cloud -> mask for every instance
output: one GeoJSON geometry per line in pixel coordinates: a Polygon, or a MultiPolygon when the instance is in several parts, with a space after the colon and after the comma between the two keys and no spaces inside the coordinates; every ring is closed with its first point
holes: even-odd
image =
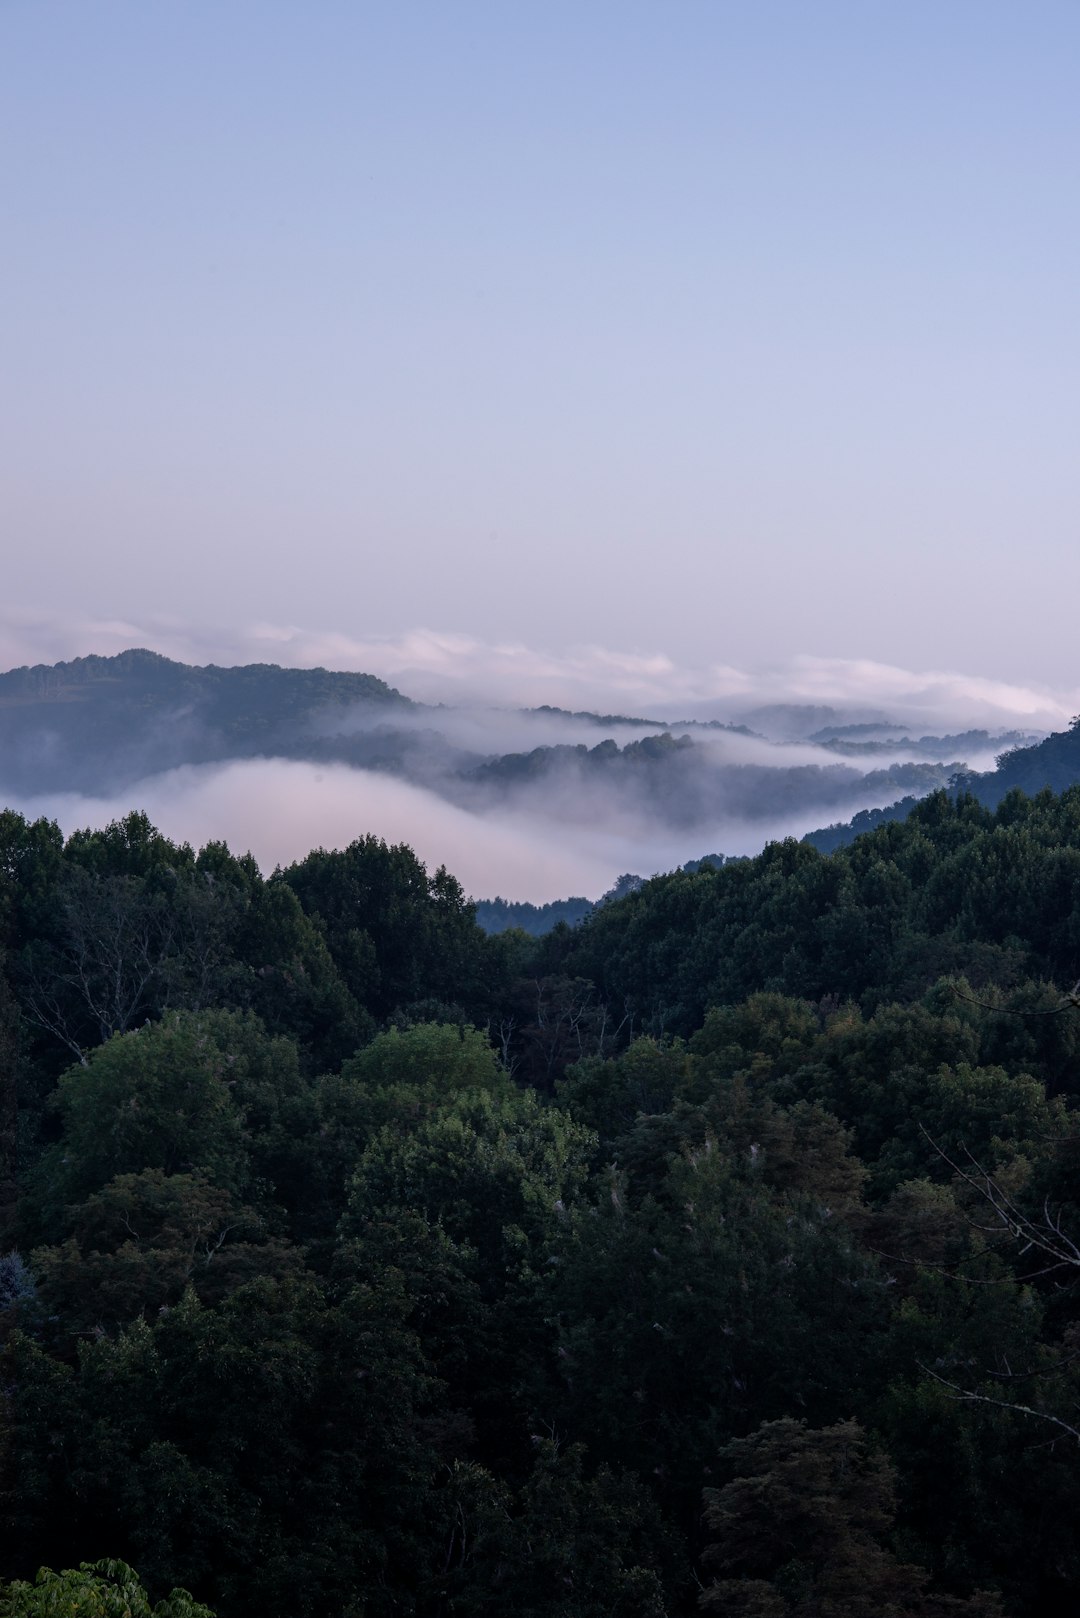
{"type": "Polygon", "coordinates": [[[1068,721],[1080,700],[1080,690],[1054,692],[1039,686],[1022,686],[990,678],[949,671],[912,671],[876,662],[802,657],[795,658],[787,670],[776,670],[771,677],[792,692],[791,700],[841,705],[856,700],[885,707],[899,715],[937,722],[946,717],[956,724],[1038,724],[1045,721],[1052,727],[1068,721]]]}
{"type": "MultiPolygon", "coordinates": [[[[820,795],[809,772],[786,794],[779,772],[810,764],[855,774],[912,756],[908,750],[844,759],[804,742],[778,744],[722,731],[693,733],[704,760],[720,774],[675,815],[657,801],[574,772],[509,789],[496,809],[478,793],[474,802],[453,777],[453,748],[481,757],[567,742],[591,746],[611,735],[622,745],[641,736],[640,730],[547,714],[522,717],[520,707],[544,704],[672,721],[693,716],[727,718],[770,705],[805,704],[834,708],[847,717],[886,712],[913,735],[946,730],[1060,728],[1080,706],[1080,695],[952,671],[912,671],[881,663],[795,656],[782,666],[752,670],[681,665],[667,652],[637,653],[593,645],[559,652],[420,629],[394,637],[360,637],[262,623],[238,630],[199,629],[171,619],[67,621],[9,614],[0,618],[0,665],[9,666],[147,646],[185,662],[262,662],[350,669],[378,674],[411,695],[454,706],[394,716],[394,728],[416,730],[410,782],[368,769],[276,759],[243,760],[155,772],[148,750],[134,766],[142,779],[104,799],[64,794],[7,800],[25,813],[46,813],[66,829],[103,823],[140,807],[171,837],[198,845],[222,837],[237,851],[252,850],[263,869],[302,858],[313,846],[342,846],[368,832],[413,846],[430,868],[446,863],[472,895],[545,901],[578,892],[596,898],[625,870],[649,875],[711,852],[752,853],[777,836],[796,835],[903,794],[853,788],[840,802],[823,775],[820,795]],[[724,773],[732,766],[752,767],[737,779],[724,773]]],[[[361,707],[353,721],[358,728],[384,720],[361,707]]],[[[960,754],[971,767],[990,767],[989,755],[960,754]]]]}
{"type": "MultiPolygon", "coordinates": [[[[502,896],[539,903],[575,894],[597,898],[626,870],[645,875],[672,869],[705,853],[747,854],[759,851],[768,840],[801,833],[837,818],[835,810],[802,801],[788,813],[747,817],[721,811],[691,827],[674,828],[595,788],[569,801],[552,792],[540,806],[524,795],[496,810],[473,812],[419,786],[374,771],[277,759],[256,759],[217,765],[186,766],[150,776],[111,796],[0,794],[0,800],[31,818],[43,815],[56,820],[67,834],[83,826],[102,827],[137,807],[172,839],[199,847],[212,840],[224,840],[236,852],[252,851],[263,871],[301,859],[314,847],[342,847],[367,833],[410,845],[432,870],[444,863],[474,898],[502,896]]],[[[864,795],[845,807],[844,815],[877,800],[864,795]]]]}
{"type": "Polygon", "coordinates": [[[91,798],[62,793],[8,801],[29,818],[43,815],[56,820],[67,834],[83,826],[100,827],[136,808],[144,810],[156,826],[175,841],[190,841],[196,848],[212,840],[225,840],[235,852],[252,851],[264,872],[302,858],[314,847],[342,847],[368,833],[411,846],[432,870],[444,863],[471,893],[479,897],[502,893],[544,901],[572,892],[600,895],[612,882],[610,856],[584,838],[576,846],[525,819],[480,817],[450,804],[423,789],[374,772],[272,759],[232,762],[223,766],[187,766],[145,779],[114,797],[91,798]]]}
{"type": "Polygon", "coordinates": [[[796,654],[784,662],[744,670],[719,662],[703,666],[682,665],[668,650],[628,651],[597,644],[550,650],[511,640],[484,641],[457,633],[418,628],[398,635],[359,635],[262,622],[238,628],[198,627],[161,615],[140,620],[74,619],[8,612],[0,617],[0,664],[5,667],[95,653],[108,654],[139,644],[187,662],[275,662],[294,667],[317,666],[375,673],[419,700],[504,707],[548,704],[673,720],[685,717],[729,717],[761,705],[784,703],[819,704],[859,711],[884,710],[901,724],[924,728],[1023,727],[1046,730],[1062,727],[1080,708],[1080,688],[1060,689],[1004,682],[989,675],[949,669],[911,670],[869,660],[844,660],[796,654]]]}

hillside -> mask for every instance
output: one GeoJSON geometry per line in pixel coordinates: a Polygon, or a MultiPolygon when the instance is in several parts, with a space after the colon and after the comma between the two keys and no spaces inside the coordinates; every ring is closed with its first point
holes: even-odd
{"type": "MultiPolygon", "coordinates": [[[[0,674],[0,793],[17,800],[54,792],[115,797],[136,783],[180,766],[273,758],[378,771],[405,780],[473,812],[521,808],[590,826],[627,813],[643,824],[713,838],[724,821],[753,822],[854,807],[904,792],[922,794],[943,785],[965,762],[942,738],[908,738],[838,758],[835,737],[797,747],[718,720],[663,721],[545,707],[532,710],[460,709],[416,703],[372,675],[261,664],[232,668],[187,665],[135,648],[113,657],[88,657],[0,674]]],[[[985,732],[967,735],[985,746],[985,732]]]]}
{"type": "Polygon", "coordinates": [[[199,852],[166,840],[142,815],[64,839],[55,825],[0,811],[0,1059],[21,1113],[2,1117],[0,1314],[18,1490],[3,1495],[5,1579],[111,1556],[135,1566],[155,1599],[180,1584],[224,1618],[351,1613],[422,1618],[691,1618],[699,1612],[915,1618],[1071,1618],[1080,1571],[1078,1141],[1080,787],[1060,797],[1008,795],[996,811],[940,793],[829,858],[789,839],[748,860],[708,861],[639,886],[543,939],[484,936],[454,877],[372,837],[309,856],[267,878],[216,840],[199,852]]]}
{"type": "MultiPolygon", "coordinates": [[[[1033,745],[1014,748],[1000,755],[995,770],[984,772],[957,771],[950,781],[950,792],[967,793],[989,808],[996,808],[1009,792],[1019,790],[1030,798],[1045,790],[1060,793],[1080,782],[1080,721],[1075,720],[1067,731],[1054,733],[1033,745]]],[[[823,852],[831,852],[852,842],[858,836],[888,822],[905,819],[918,801],[914,795],[883,808],[860,811],[850,822],[834,824],[807,834],[804,840],[823,852]]]]}
{"type": "Polygon", "coordinates": [[[319,669],[295,670],[264,664],[228,668],[190,666],[141,648],[108,657],[89,656],[50,666],[24,667],[0,674],[0,786],[30,794],[56,790],[94,792],[115,791],[143,777],[179,765],[294,751],[309,746],[313,727],[358,706],[389,714],[410,712],[415,705],[375,676],[319,669]]]}
{"type": "Polygon", "coordinates": [[[1080,780],[1080,719],[1076,719],[1066,731],[1054,733],[1034,745],[1014,749],[1003,754],[992,772],[963,776],[961,785],[989,807],[996,807],[1010,790],[1019,789],[1031,797],[1047,788],[1058,794],[1080,780]]]}

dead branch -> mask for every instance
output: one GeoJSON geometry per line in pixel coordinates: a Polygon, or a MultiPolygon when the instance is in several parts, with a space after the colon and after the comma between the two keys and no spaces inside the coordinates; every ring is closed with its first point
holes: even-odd
{"type": "Polygon", "coordinates": [[[1022,1253],[1035,1249],[1052,1261],[1040,1274],[1064,1267],[1080,1267],[1080,1247],[1063,1228],[1060,1211],[1055,1217],[1046,1198],[1044,1202],[1041,1222],[1021,1210],[990,1172],[981,1165],[967,1147],[962,1148],[969,1165],[966,1169],[946,1152],[920,1123],[921,1132],[940,1157],[967,1186],[994,1211],[995,1221],[989,1226],[970,1221],[974,1227],[986,1234],[1007,1234],[1014,1240],[1024,1243],[1022,1253]]]}
{"type": "Polygon", "coordinates": [[[1009,1410],[1050,1423],[1062,1429],[1080,1443],[1080,1430],[1053,1414],[1027,1405],[995,1398],[989,1395],[966,1389],[944,1377],[920,1360],[919,1368],[939,1384],[950,1390],[951,1397],[958,1401],[982,1403],[999,1408],[1009,1410]]]}

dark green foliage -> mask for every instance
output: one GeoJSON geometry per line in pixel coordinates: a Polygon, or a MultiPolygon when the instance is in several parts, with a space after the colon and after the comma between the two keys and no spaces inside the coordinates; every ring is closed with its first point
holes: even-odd
{"type": "Polygon", "coordinates": [[[6,1611],[198,1617],[203,1601],[223,1618],[502,1618],[685,1618],[696,1609],[769,1618],[1070,1618],[1080,1577],[1079,1013],[1070,992],[1080,973],[1080,796],[982,804],[939,796],[831,858],[789,841],[750,861],[707,861],[605,902],[579,928],[485,938],[453,877],[371,837],[264,879],[251,859],[170,844],[140,814],[65,842],[49,823],[0,817],[0,1069],[18,1103],[23,1172],[13,1175],[11,1106],[3,1125],[8,1236],[0,1260],[5,1426],[6,1611]]]}
{"type": "Polygon", "coordinates": [[[760,1154],[735,1152],[710,1133],[667,1159],[666,1170],[636,1196],[633,1183],[612,1172],[592,1208],[581,1208],[566,1221],[553,1288],[559,1311],[563,1398],[580,1434],[600,1451],[652,1478],[660,1498],[686,1523],[716,1448],[727,1436],[792,1408],[825,1420],[852,1399],[874,1360],[887,1317],[874,1263],[861,1253],[831,1209],[800,1190],[774,1189],[765,1184],[760,1154]]]}
{"type": "Polygon", "coordinates": [[[718,1538],[707,1546],[703,1560],[723,1574],[701,1593],[701,1610],[724,1615],[753,1614],[768,1618],[800,1613],[815,1618],[947,1618],[997,1618],[1002,1608],[994,1596],[981,1594],[962,1601],[927,1593],[928,1576],[922,1568],[901,1562],[886,1546],[895,1515],[894,1472],[885,1456],[873,1453],[861,1428],[852,1420],[817,1430],[789,1418],[764,1425],[749,1437],[734,1441],[721,1452],[720,1465],[732,1475],[724,1486],[705,1490],[705,1528],[718,1538]]]}
{"type": "Polygon", "coordinates": [[[94,1051],[86,1066],[76,1066],[61,1076],[55,1102],[62,1121],[60,1141],[44,1157],[40,1169],[41,1195],[46,1205],[59,1209],[78,1202],[117,1176],[152,1168],[170,1174],[204,1170],[218,1183],[238,1192],[250,1179],[251,1167],[240,1116],[231,1096],[231,1036],[236,1025],[228,1013],[176,1016],[126,1036],[119,1035],[94,1051]]]}
{"type": "Polygon", "coordinates": [[[48,1568],[41,1568],[33,1582],[17,1581],[0,1590],[0,1613],[5,1618],[215,1618],[210,1609],[194,1601],[186,1590],[175,1589],[166,1597],[152,1605],[135,1572],[122,1561],[104,1560],[57,1573],[48,1568]]]}
{"type": "MultiPolygon", "coordinates": [[[[985,773],[958,771],[950,783],[952,792],[970,795],[991,808],[996,808],[1009,798],[1017,801],[1050,792],[1065,794],[1080,782],[1080,733],[1074,718],[1068,730],[1053,734],[1034,744],[1013,747],[996,757],[996,769],[985,773]]],[[[804,839],[823,853],[831,853],[851,843],[858,837],[888,822],[906,820],[919,800],[912,795],[885,808],[862,811],[845,824],[837,823],[810,834],[804,839]]],[[[957,737],[957,743],[965,743],[967,738],[957,737]]]]}
{"type": "Polygon", "coordinates": [[[852,997],[871,1005],[887,998],[916,999],[941,976],[964,974],[980,988],[990,982],[1009,989],[1026,976],[1072,984],[1080,966],[1080,787],[1055,798],[1011,796],[993,813],[969,797],[931,796],[904,823],[887,825],[828,858],[793,840],[771,845],[756,859],[654,879],[619,906],[599,909],[571,934],[552,936],[561,970],[593,980],[609,1003],[629,1006],[639,1027],[688,1034],[700,1026],[710,1005],[736,1003],[765,988],[813,1001],[852,997]]]}
{"type": "Polygon", "coordinates": [[[449,1611],[463,1618],[501,1618],[507,1612],[525,1618],[668,1618],[663,1575],[670,1575],[675,1549],[646,1490],[632,1477],[601,1467],[591,1478],[586,1472],[584,1451],[578,1446],[563,1452],[553,1440],[534,1434],[535,1460],[527,1479],[515,1493],[475,1466],[456,1466],[448,1488],[455,1507],[439,1593],[449,1611]]]}
{"type": "Polygon", "coordinates": [[[123,1325],[142,1315],[149,1317],[179,1302],[190,1285],[204,1301],[217,1302],[252,1277],[264,1273],[282,1274],[300,1265],[300,1254],[269,1235],[266,1222],[253,1208],[241,1206],[229,1192],[214,1185],[203,1172],[166,1174],[158,1168],[118,1176],[76,1208],[73,1233],[60,1243],[36,1249],[31,1256],[42,1303],[69,1331],[84,1332],[123,1325]]]}
{"type": "Polygon", "coordinates": [[[318,850],[282,873],[282,880],[299,898],[305,913],[319,921],[337,972],[356,999],[378,1019],[431,997],[477,1009],[485,1003],[485,942],[459,884],[442,866],[430,878],[423,865],[405,845],[390,846],[376,837],[366,837],[335,853],[318,850]]]}

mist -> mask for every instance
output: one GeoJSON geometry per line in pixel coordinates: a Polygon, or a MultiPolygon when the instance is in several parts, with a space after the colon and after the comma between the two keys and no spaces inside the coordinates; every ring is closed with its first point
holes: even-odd
{"type": "Polygon", "coordinates": [[[550,650],[514,641],[491,641],[423,627],[390,637],[259,622],[241,626],[199,625],[152,614],[135,619],[82,618],[8,611],[0,613],[0,668],[53,661],[94,653],[105,656],[139,645],[191,664],[275,663],[292,668],[317,667],[373,673],[417,700],[475,709],[551,706],[665,720],[710,719],[739,722],[762,706],[791,703],[827,706],[851,720],[887,718],[916,735],[930,730],[1021,726],[1045,732],[1063,727],[1080,708],[1080,685],[1017,684],[976,670],[952,668],[944,659],[934,668],[909,669],[881,662],[801,655],[737,668],[719,655],[707,665],[685,664],[663,646],[621,648],[596,644],[550,650]]]}
{"type": "Polygon", "coordinates": [[[0,664],[25,664],[145,645],[179,661],[228,667],[250,662],[376,674],[412,701],[387,696],[301,710],[275,733],[248,730],[241,742],[212,727],[196,693],[188,705],[116,709],[99,733],[67,705],[28,712],[21,731],[9,728],[0,763],[0,800],[27,814],[54,817],[65,830],[105,824],[133,808],[144,809],[167,836],[196,845],[221,838],[268,870],[369,833],[412,846],[431,869],[445,863],[472,896],[545,902],[575,894],[597,898],[625,871],[647,876],[709,853],[753,854],[771,839],[810,831],[945,783],[953,769],[988,770],[1002,748],[1062,726],[1080,705],[1080,693],[1020,687],[976,676],[800,658],[773,669],[689,668],[662,653],[626,653],[594,646],[570,655],[419,630],[400,638],[362,639],[262,625],[222,635],[163,622],[49,622],[10,615],[0,620],[0,664]]]}
{"type": "Polygon", "coordinates": [[[641,844],[617,833],[607,840],[576,829],[572,837],[554,836],[551,824],[525,814],[482,816],[457,807],[425,789],[372,771],[272,759],[234,762],[221,766],[187,766],[148,778],[112,798],[51,793],[7,802],[27,817],[45,816],[56,821],[67,835],[82,827],[101,827],[135,809],[143,810],[167,837],[199,847],[209,841],[224,840],[235,853],[252,852],[264,873],[302,858],[314,847],[336,848],[368,834],[411,846],[431,870],[445,864],[470,894],[479,897],[500,891],[540,903],[572,891],[598,896],[610,883],[619,852],[636,853],[641,844]]]}
{"type": "MultiPolygon", "coordinates": [[[[489,812],[472,811],[422,787],[374,771],[277,759],[260,759],[180,768],[147,777],[115,795],[91,797],[68,793],[16,796],[0,794],[8,806],[34,819],[41,814],[57,821],[66,834],[83,827],[101,827],[138,808],[169,838],[197,846],[223,839],[235,853],[251,852],[264,872],[303,858],[313,847],[342,847],[367,833],[411,846],[431,870],[445,864],[472,898],[502,896],[540,904],[574,894],[597,899],[627,870],[647,877],[708,853],[753,854],[771,840],[802,833],[837,817],[827,805],[801,804],[794,813],[748,817],[720,814],[684,828],[665,827],[615,797],[598,792],[555,794],[533,808],[522,794],[489,812]]],[[[873,805],[874,794],[854,794],[845,813],[873,805]]]]}

